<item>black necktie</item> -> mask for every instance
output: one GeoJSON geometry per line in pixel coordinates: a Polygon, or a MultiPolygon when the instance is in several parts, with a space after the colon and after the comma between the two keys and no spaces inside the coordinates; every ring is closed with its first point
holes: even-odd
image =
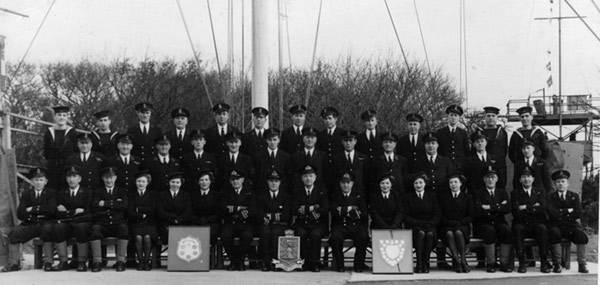
{"type": "Polygon", "coordinates": [[[271,156],[270,154],[271,159],[275,159],[275,152],[273,151],[271,151],[271,156]]]}
{"type": "Polygon", "coordinates": [[[494,197],[494,191],[490,191],[490,195],[493,199],[494,197]]]}
{"type": "Polygon", "coordinates": [[[300,130],[298,127],[294,129],[297,131],[295,132],[297,136],[298,135],[299,137],[300,133],[300,130]]]}
{"type": "Polygon", "coordinates": [[[181,141],[183,141],[183,132],[181,131],[179,131],[178,139],[181,141]]]}
{"type": "Polygon", "coordinates": [[[306,153],[306,157],[309,158],[311,157],[310,153],[308,150],[306,153]]]}
{"type": "Polygon", "coordinates": [[[35,199],[38,199],[40,197],[40,193],[41,192],[37,191],[35,193],[35,199]]]}
{"type": "Polygon", "coordinates": [[[388,156],[388,163],[391,164],[393,163],[392,156],[388,156]]]}
{"type": "Polygon", "coordinates": [[[333,134],[332,130],[330,129],[328,129],[328,136],[330,136],[330,138],[333,134]]]}
{"type": "Polygon", "coordinates": [[[124,159],[124,164],[127,165],[128,165],[128,160],[126,156],[124,159]]]}
{"type": "Polygon", "coordinates": [[[75,196],[75,191],[73,190],[71,190],[71,198],[74,198],[75,196]]]}
{"type": "Polygon", "coordinates": [[[231,157],[231,161],[234,165],[235,163],[235,157],[232,153],[231,157]]]}
{"type": "Polygon", "coordinates": [[[370,141],[374,139],[373,131],[371,131],[369,137],[369,139],[370,141]]]}
{"type": "Polygon", "coordinates": [[[347,159],[349,163],[353,163],[352,162],[350,154],[347,154],[347,159]]]}
{"type": "Polygon", "coordinates": [[[458,194],[456,192],[454,195],[455,200],[457,197],[458,199],[458,194]]]}
{"type": "Polygon", "coordinates": [[[307,197],[310,197],[311,193],[311,191],[309,190],[307,190],[307,197]]]}
{"type": "Polygon", "coordinates": [[[561,198],[564,202],[566,199],[566,198],[565,195],[566,197],[565,193],[561,193],[561,198]]]}
{"type": "Polygon", "coordinates": [[[85,154],[82,154],[82,162],[85,163],[87,161],[86,156],[85,154]]]}
{"type": "Polygon", "coordinates": [[[419,193],[418,195],[419,199],[423,200],[422,199],[422,193],[419,193]]]}
{"type": "Polygon", "coordinates": [[[220,128],[220,136],[223,137],[225,135],[224,128],[220,128]]]}
{"type": "Polygon", "coordinates": [[[276,199],[276,195],[274,194],[272,194],[272,198],[271,196],[272,200],[274,200],[276,199]]]}
{"type": "Polygon", "coordinates": [[[416,148],[416,141],[414,136],[411,136],[411,145],[415,146],[416,148]]]}
{"type": "Polygon", "coordinates": [[[148,134],[146,126],[143,126],[142,131],[144,135],[147,135],[148,134]]]}
{"type": "Polygon", "coordinates": [[[108,189],[108,195],[111,196],[112,196],[112,189],[108,189]]]}

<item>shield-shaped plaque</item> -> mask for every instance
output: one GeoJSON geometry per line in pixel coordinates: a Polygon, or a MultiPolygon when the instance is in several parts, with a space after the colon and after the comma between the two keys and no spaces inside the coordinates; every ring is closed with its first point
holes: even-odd
{"type": "Polygon", "coordinates": [[[300,237],[296,236],[293,236],[293,230],[285,230],[285,236],[279,237],[278,242],[278,260],[274,260],[273,263],[275,264],[276,268],[280,268],[288,272],[301,268],[304,262],[300,257],[300,237]]]}
{"type": "Polygon", "coordinates": [[[373,261],[373,273],[413,273],[412,242],[412,230],[372,230],[372,237],[373,261]]]}

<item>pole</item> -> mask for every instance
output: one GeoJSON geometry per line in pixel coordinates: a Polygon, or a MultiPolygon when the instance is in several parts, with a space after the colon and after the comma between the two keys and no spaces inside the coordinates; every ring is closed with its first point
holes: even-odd
{"type": "MultiPolygon", "coordinates": [[[[269,61],[270,55],[275,53],[271,52],[276,43],[272,42],[271,32],[269,28],[273,21],[273,16],[270,10],[273,0],[253,0],[252,5],[252,62],[252,107],[263,107],[269,109],[268,75],[269,69],[269,61]]],[[[268,120],[265,127],[268,127],[268,120]]]]}
{"type": "Polygon", "coordinates": [[[279,99],[278,110],[279,116],[278,125],[280,129],[283,129],[283,80],[283,48],[282,21],[283,15],[281,7],[281,0],[278,0],[277,4],[278,6],[278,56],[279,54],[278,61],[278,91],[279,99]]]}
{"type": "Polygon", "coordinates": [[[558,28],[558,88],[559,100],[558,104],[559,108],[559,140],[563,142],[562,131],[562,49],[561,51],[562,43],[561,35],[562,31],[562,13],[561,8],[562,0],[559,0],[558,3],[559,7],[558,28]]]}

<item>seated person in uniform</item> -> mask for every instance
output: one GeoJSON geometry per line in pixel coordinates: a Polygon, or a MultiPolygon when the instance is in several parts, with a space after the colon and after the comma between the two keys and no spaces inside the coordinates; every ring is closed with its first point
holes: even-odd
{"type": "Polygon", "coordinates": [[[151,270],[150,256],[152,247],[156,243],[158,235],[156,224],[156,216],[157,202],[156,191],[149,191],[148,186],[151,182],[151,177],[148,170],[138,172],[134,175],[137,189],[136,193],[132,194],[129,202],[128,217],[130,225],[131,233],[135,241],[135,246],[137,257],[137,270],[151,270]]]}
{"type": "Polygon", "coordinates": [[[211,245],[215,245],[220,232],[221,224],[222,223],[219,211],[219,205],[221,194],[217,189],[213,189],[214,185],[214,174],[208,170],[205,170],[199,174],[197,181],[198,187],[193,188],[191,193],[192,207],[192,215],[190,224],[200,226],[210,226],[210,241],[211,245]]]}
{"type": "Polygon", "coordinates": [[[192,215],[192,210],[190,194],[184,191],[180,191],[184,182],[183,173],[181,172],[173,172],[168,177],[169,191],[162,191],[158,193],[157,212],[159,234],[161,243],[164,245],[168,245],[169,226],[175,226],[188,225],[192,215]]]}
{"type": "Polygon", "coordinates": [[[51,233],[52,223],[56,209],[56,194],[54,190],[46,187],[48,182],[46,170],[41,168],[32,168],[29,173],[29,177],[32,181],[33,189],[26,190],[22,193],[17,211],[17,216],[22,222],[18,225],[14,227],[8,235],[8,264],[1,270],[4,272],[19,271],[21,267],[19,263],[21,256],[20,245],[36,237],[40,237],[44,241],[43,250],[44,271],[52,271],[53,246],[51,233]]]}
{"type": "Polygon", "coordinates": [[[331,234],[328,242],[331,247],[336,271],[341,272],[345,272],[344,263],[343,245],[345,238],[353,239],[355,248],[354,267],[354,272],[362,272],[363,270],[369,236],[367,227],[368,221],[368,211],[366,201],[363,193],[354,188],[354,181],[355,177],[353,173],[349,171],[342,172],[339,184],[341,189],[333,195],[330,211],[332,216],[331,230],[331,234]]]}
{"type": "Polygon", "coordinates": [[[128,205],[128,195],[126,189],[115,186],[117,175],[115,167],[106,167],[101,170],[102,179],[104,183],[104,187],[98,188],[95,190],[92,202],[92,212],[95,218],[95,223],[92,227],[92,233],[90,239],[93,261],[92,268],[92,272],[100,272],[102,268],[101,239],[107,237],[114,237],[118,239],[116,247],[116,253],[117,261],[115,265],[116,271],[121,272],[125,270],[125,263],[127,246],[129,238],[129,232],[126,218],[125,217],[128,205]]]}
{"type": "Polygon", "coordinates": [[[68,188],[61,190],[57,195],[57,208],[56,217],[59,222],[54,224],[52,229],[52,233],[60,263],[52,270],[60,271],[69,269],[68,261],[67,240],[74,237],[77,243],[77,253],[73,252],[73,255],[77,255],[77,271],[83,272],[87,271],[86,261],[88,260],[88,255],[89,239],[91,231],[91,223],[92,219],[91,210],[93,194],[93,190],[85,187],[80,186],[82,169],[77,166],[69,166],[65,171],[68,188]]]}
{"type": "Polygon", "coordinates": [[[372,221],[371,226],[372,229],[401,229],[401,225],[403,217],[403,210],[401,198],[401,193],[393,191],[392,190],[396,181],[392,172],[388,172],[380,175],[377,180],[380,193],[374,193],[371,197],[370,212],[372,221]]]}
{"type": "Polygon", "coordinates": [[[582,208],[579,196],[577,193],[569,190],[569,183],[570,173],[565,170],[559,170],[554,172],[551,176],[555,184],[557,191],[550,193],[547,199],[547,211],[549,218],[549,234],[553,265],[553,273],[561,273],[561,243],[563,238],[567,239],[575,244],[577,249],[578,272],[583,273],[590,273],[586,266],[586,254],[588,238],[581,225],[580,220],[582,213],[582,208]]]}
{"type": "Polygon", "coordinates": [[[272,260],[277,259],[278,238],[284,235],[284,231],[289,228],[290,216],[290,197],[286,191],[280,191],[281,182],[283,178],[282,173],[274,169],[267,178],[269,191],[260,196],[257,202],[257,217],[261,223],[260,230],[260,255],[263,261],[262,271],[268,271],[273,269],[272,260]]]}

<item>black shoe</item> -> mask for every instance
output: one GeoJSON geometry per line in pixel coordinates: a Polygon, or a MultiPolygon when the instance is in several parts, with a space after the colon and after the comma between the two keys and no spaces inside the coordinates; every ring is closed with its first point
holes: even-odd
{"type": "Polygon", "coordinates": [[[452,270],[458,273],[461,273],[462,271],[461,265],[457,262],[459,261],[453,261],[452,264],[452,270]]]}
{"type": "Polygon", "coordinates": [[[551,271],[551,270],[544,261],[543,263],[542,261],[540,268],[540,272],[545,273],[550,273],[551,271]]]}
{"type": "Polygon", "coordinates": [[[531,261],[527,263],[527,267],[535,267],[536,265],[536,261],[531,261]]]}
{"type": "Polygon", "coordinates": [[[430,267],[429,263],[425,263],[424,265],[423,263],[422,272],[423,273],[429,273],[430,271],[430,267]]]}
{"type": "Polygon", "coordinates": [[[50,262],[44,262],[43,267],[43,271],[48,272],[53,271],[52,268],[52,263],[50,262]]]}
{"type": "Polygon", "coordinates": [[[233,263],[232,263],[227,267],[227,271],[233,271],[237,270],[237,266],[233,263]]]}
{"type": "Polygon", "coordinates": [[[137,266],[137,271],[141,271],[145,270],[146,264],[145,262],[139,262],[137,266]]]}
{"type": "Polygon", "coordinates": [[[138,262],[137,262],[134,260],[128,260],[125,264],[126,268],[137,268],[139,266],[138,262]]]}
{"type": "Polygon", "coordinates": [[[561,273],[562,271],[561,267],[559,263],[555,264],[554,264],[552,272],[555,273],[561,273]]]}
{"type": "Polygon", "coordinates": [[[524,263],[519,263],[518,269],[517,272],[520,273],[526,273],[527,271],[527,265],[524,263]]]}
{"type": "Polygon", "coordinates": [[[354,272],[358,273],[362,273],[363,271],[362,267],[360,266],[356,268],[354,268],[354,272]]]}
{"type": "Polygon", "coordinates": [[[91,269],[92,272],[100,272],[102,269],[102,263],[100,262],[93,262],[91,269]]]}
{"type": "Polygon", "coordinates": [[[62,261],[58,263],[58,265],[52,267],[52,271],[67,271],[69,270],[69,266],[68,262],[64,261],[62,261]]]}
{"type": "Polygon", "coordinates": [[[311,270],[313,272],[320,272],[320,267],[318,265],[314,265],[311,270]]]}
{"type": "Polygon", "coordinates": [[[369,266],[364,263],[362,263],[361,268],[361,269],[365,270],[369,270],[371,268],[369,266]]]}
{"type": "Polygon", "coordinates": [[[85,263],[86,262],[78,262],[77,269],[78,272],[85,272],[87,271],[87,267],[85,263]]]}
{"type": "Polygon", "coordinates": [[[486,268],[486,263],[481,261],[477,263],[476,267],[477,269],[481,269],[486,268]]]}
{"type": "Polygon", "coordinates": [[[470,268],[467,262],[465,261],[461,263],[462,271],[464,273],[468,273],[470,272],[470,268]]]}
{"type": "Polygon", "coordinates": [[[437,264],[437,268],[440,269],[444,269],[448,270],[453,268],[446,262],[440,262],[438,263],[437,264]]]}
{"type": "Polygon", "coordinates": [[[7,264],[6,266],[2,268],[1,272],[10,272],[19,271],[20,269],[19,265],[17,264],[7,264]]]}
{"type": "Polygon", "coordinates": [[[335,270],[338,272],[345,272],[345,268],[343,267],[339,267],[335,270]]]}
{"type": "Polygon", "coordinates": [[[117,261],[116,264],[116,271],[119,272],[125,271],[126,265],[125,267],[125,263],[121,261],[117,261]]]}
{"type": "Polygon", "coordinates": [[[75,260],[71,261],[69,263],[69,269],[77,269],[79,264],[79,262],[75,260]]]}
{"type": "Polygon", "coordinates": [[[249,269],[257,269],[261,268],[259,262],[254,261],[250,261],[249,264],[249,269]]]}
{"type": "Polygon", "coordinates": [[[261,271],[266,272],[271,270],[271,268],[270,264],[269,264],[265,262],[262,267],[261,270],[261,271]]]}
{"type": "Polygon", "coordinates": [[[511,273],[513,271],[509,266],[505,264],[503,266],[501,263],[500,270],[501,271],[507,273],[511,273]]]}
{"type": "Polygon", "coordinates": [[[496,272],[495,268],[495,264],[493,263],[489,264],[487,266],[486,272],[490,273],[494,273],[496,272]]]}
{"type": "Polygon", "coordinates": [[[578,271],[580,273],[589,273],[589,271],[586,266],[585,264],[579,264],[578,271]]]}
{"type": "Polygon", "coordinates": [[[246,267],[244,263],[242,262],[237,268],[238,271],[246,271],[246,267]]]}

